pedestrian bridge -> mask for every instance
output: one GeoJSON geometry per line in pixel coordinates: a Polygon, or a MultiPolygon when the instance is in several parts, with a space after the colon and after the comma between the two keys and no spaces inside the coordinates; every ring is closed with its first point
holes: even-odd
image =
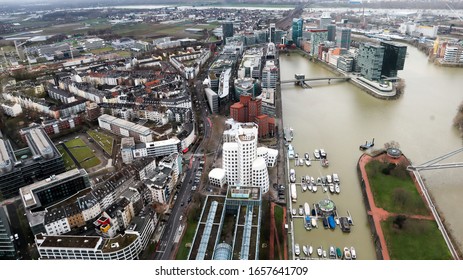
{"type": "Polygon", "coordinates": [[[300,79],[284,80],[280,81],[280,84],[289,83],[301,82],[312,81],[318,81],[327,80],[329,84],[331,80],[337,80],[346,81],[350,80],[350,77],[318,77],[316,78],[310,78],[300,79]]]}

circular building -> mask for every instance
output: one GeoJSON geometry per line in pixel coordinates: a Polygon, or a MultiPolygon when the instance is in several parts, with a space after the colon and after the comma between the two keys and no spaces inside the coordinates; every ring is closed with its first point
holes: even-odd
{"type": "Polygon", "coordinates": [[[252,166],[252,186],[259,187],[260,187],[262,193],[267,193],[269,190],[269,178],[268,174],[267,165],[265,159],[261,157],[258,157],[253,161],[252,166]]]}
{"type": "Polygon", "coordinates": [[[395,148],[388,148],[387,151],[387,155],[392,158],[397,158],[401,157],[402,153],[399,149],[395,148]]]}
{"type": "Polygon", "coordinates": [[[325,199],[319,202],[319,209],[322,215],[327,216],[334,214],[336,209],[336,205],[335,204],[332,200],[328,199],[325,199]]]}

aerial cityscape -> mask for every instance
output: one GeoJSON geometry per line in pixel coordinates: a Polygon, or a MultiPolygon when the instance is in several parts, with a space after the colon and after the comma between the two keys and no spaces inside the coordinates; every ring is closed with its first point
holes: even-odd
{"type": "Polygon", "coordinates": [[[0,1],[0,260],[458,260],[463,258],[463,187],[463,23],[463,1],[425,0],[314,0],[261,1],[245,0],[163,1],[133,0],[123,1],[0,1]]]}

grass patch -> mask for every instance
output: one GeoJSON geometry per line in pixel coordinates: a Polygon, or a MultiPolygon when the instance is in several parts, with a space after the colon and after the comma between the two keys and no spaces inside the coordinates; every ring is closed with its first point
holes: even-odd
{"type": "Polygon", "coordinates": [[[283,225],[283,209],[280,205],[275,205],[274,212],[275,224],[277,231],[277,236],[275,236],[279,241],[279,251],[278,248],[278,244],[275,239],[274,248],[274,258],[276,259],[280,259],[279,257],[278,250],[281,254],[281,260],[285,259],[284,258],[284,232],[282,231],[283,225]]]}
{"type": "Polygon", "coordinates": [[[131,57],[131,52],[129,51],[121,50],[114,53],[121,57],[128,58],[126,57],[131,57]]]}
{"type": "Polygon", "coordinates": [[[176,260],[187,260],[189,252],[190,252],[190,247],[186,247],[187,242],[188,243],[192,244],[194,235],[197,227],[198,222],[197,220],[193,220],[188,222],[186,231],[179,246],[179,248],[176,256],[176,260]]]}
{"type": "Polygon", "coordinates": [[[429,215],[429,211],[417,190],[413,181],[405,166],[400,165],[394,166],[387,163],[374,160],[366,165],[366,169],[376,205],[392,213],[400,213],[424,215],[429,215]]]}
{"type": "Polygon", "coordinates": [[[91,53],[95,55],[98,55],[104,53],[109,52],[114,50],[114,48],[110,46],[106,46],[108,47],[105,47],[97,49],[90,50],[91,53]]]}
{"type": "Polygon", "coordinates": [[[404,223],[402,229],[395,228],[393,224],[394,218],[389,218],[388,220],[381,222],[381,226],[384,233],[388,249],[391,259],[396,260],[448,260],[453,259],[449,250],[435,221],[411,219],[409,217],[404,223]]]}
{"type": "Polygon", "coordinates": [[[93,167],[101,163],[100,159],[99,159],[96,157],[92,157],[92,158],[82,162],[80,162],[81,166],[85,169],[93,167]]]}
{"type": "Polygon", "coordinates": [[[65,144],[74,157],[80,164],[84,169],[90,168],[97,165],[101,162],[94,154],[90,148],[86,145],[82,139],[78,138],[66,142],[65,144]]]}
{"type": "Polygon", "coordinates": [[[70,156],[64,149],[61,145],[58,145],[57,148],[60,153],[62,156],[66,170],[67,171],[76,168],[76,166],[74,162],[71,158],[70,156]]]}
{"type": "Polygon", "coordinates": [[[106,153],[111,156],[112,155],[114,139],[111,137],[103,133],[99,132],[95,130],[88,130],[87,133],[99,146],[103,148],[106,153]]]}

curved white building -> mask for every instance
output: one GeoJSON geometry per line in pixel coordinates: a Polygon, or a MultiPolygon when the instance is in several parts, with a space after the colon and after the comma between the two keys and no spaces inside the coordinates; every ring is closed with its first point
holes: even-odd
{"type": "Polygon", "coordinates": [[[253,130],[249,131],[243,130],[240,131],[237,137],[238,148],[239,170],[239,176],[241,185],[251,185],[252,181],[252,164],[254,160],[257,156],[257,126],[255,126],[255,131],[253,130]]]}
{"type": "Polygon", "coordinates": [[[234,185],[238,180],[238,144],[235,142],[228,142],[223,144],[223,155],[222,164],[223,168],[225,171],[226,175],[226,179],[228,183],[234,185]]]}
{"type": "Polygon", "coordinates": [[[254,159],[252,166],[252,186],[260,188],[262,193],[267,193],[269,190],[269,177],[268,173],[267,166],[265,159],[261,157],[254,159]]]}
{"type": "Polygon", "coordinates": [[[220,168],[213,168],[209,173],[209,180],[210,184],[216,186],[223,187],[227,181],[226,180],[226,173],[224,169],[220,168]]]}

